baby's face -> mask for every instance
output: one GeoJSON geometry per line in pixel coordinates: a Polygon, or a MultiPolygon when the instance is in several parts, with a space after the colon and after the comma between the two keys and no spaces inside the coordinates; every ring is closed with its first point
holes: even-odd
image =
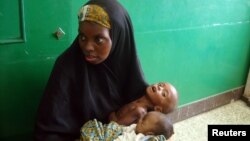
{"type": "Polygon", "coordinates": [[[145,135],[163,135],[167,138],[168,138],[172,136],[174,132],[173,127],[173,125],[169,119],[166,115],[160,112],[154,111],[150,111],[152,112],[148,112],[144,117],[139,120],[136,126],[135,132],[138,134],[139,133],[141,133],[145,135]]]}
{"type": "Polygon", "coordinates": [[[154,105],[156,106],[157,105],[162,107],[164,113],[168,112],[174,109],[177,103],[177,92],[175,88],[175,87],[168,83],[163,82],[159,82],[161,83],[158,83],[148,86],[146,90],[148,96],[153,104],[154,105]]]}
{"type": "Polygon", "coordinates": [[[135,132],[138,133],[143,133],[145,135],[149,135],[147,134],[154,135],[154,133],[156,129],[156,124],[160,117],[156,112],[149,112],[149,113],[145,115],[142,119],[139,120],[136,126],[135,132]]]}

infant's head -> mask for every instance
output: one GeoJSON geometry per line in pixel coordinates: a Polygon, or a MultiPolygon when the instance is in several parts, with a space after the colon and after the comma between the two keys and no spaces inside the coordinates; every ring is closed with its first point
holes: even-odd
{"type": "Polygon", "coordinates": [[[173,124],[171,123],[169,118],[164,114],[160,112],[154,111],[150,112],[148,112],[142,119],[141,118],[137,124],[136,129],[136,133],[141,133],[145,135],[164,135],[166,139],[167,139],[172,136],[173,132],[174,134],[173,124]]]}
{"type": "Polygon", "coordinates": [[[159,83],[158,83],[148,86],[146,90],[147,94],[147,96],[151,101],[154,106],[154,110],[159,111],[164,113],[168,113],[172,111],[176,108],[178,101],[178,93],[175,87],[169,83],[165,82],[161,82],[159,83]]]}

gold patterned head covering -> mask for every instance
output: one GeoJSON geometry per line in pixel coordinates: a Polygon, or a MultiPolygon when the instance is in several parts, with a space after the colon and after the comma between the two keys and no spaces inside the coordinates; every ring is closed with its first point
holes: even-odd
{"type": "Polygon", "coordinates": [[[105,27],[110,29],[111,28],[110,21],[109,17],[105,10],[101,7],[100,6],[91,4],[92,5],[86,5],[80,8],[78,15],[78,20],[79,22],[86,21],[90,21],[95,22],[105,27]]]}

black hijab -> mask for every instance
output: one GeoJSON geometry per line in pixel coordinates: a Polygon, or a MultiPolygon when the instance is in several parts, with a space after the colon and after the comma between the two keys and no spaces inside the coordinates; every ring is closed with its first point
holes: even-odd
{"type": "Polygon", "coordinates": [[[40,105],[38,112],[38,116],[35,131],[35,141],[72,141],[80,136],[80,129],[83,124],[89,120],[96,118],[106,124],[109,113],[118,109],[123,105],[136,99],[144,95],[147,84],[144,80],[140,65],[137,57],[132,24],[129,16],[126,10],[115,0],[92,0],[85,4],[95,4],[100,6],[108,13],[111,23],[111,28],[110,33],[112,41],[112,48],[109,57],[102,63],[95,65],[86,62],[78,44],[78,39],[76,38],[70,47],[62,54],[57,58],[42,99],[40,105]]]}

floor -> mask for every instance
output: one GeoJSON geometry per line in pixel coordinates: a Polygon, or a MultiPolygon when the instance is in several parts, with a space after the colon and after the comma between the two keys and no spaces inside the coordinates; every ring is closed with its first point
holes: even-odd
{"type": "Polygon", "coordinates": [[[175,123],[174,126],[175,133],[173,137],[173,141],[207,141],[207,125],[210,124],[250,124],[250,107],[247,106],[243,101],[239,100],[235,101],[233,101],[229,104],[220,107],[215,109],[208,112],[203,113],[185,120],[175,123]]]}

